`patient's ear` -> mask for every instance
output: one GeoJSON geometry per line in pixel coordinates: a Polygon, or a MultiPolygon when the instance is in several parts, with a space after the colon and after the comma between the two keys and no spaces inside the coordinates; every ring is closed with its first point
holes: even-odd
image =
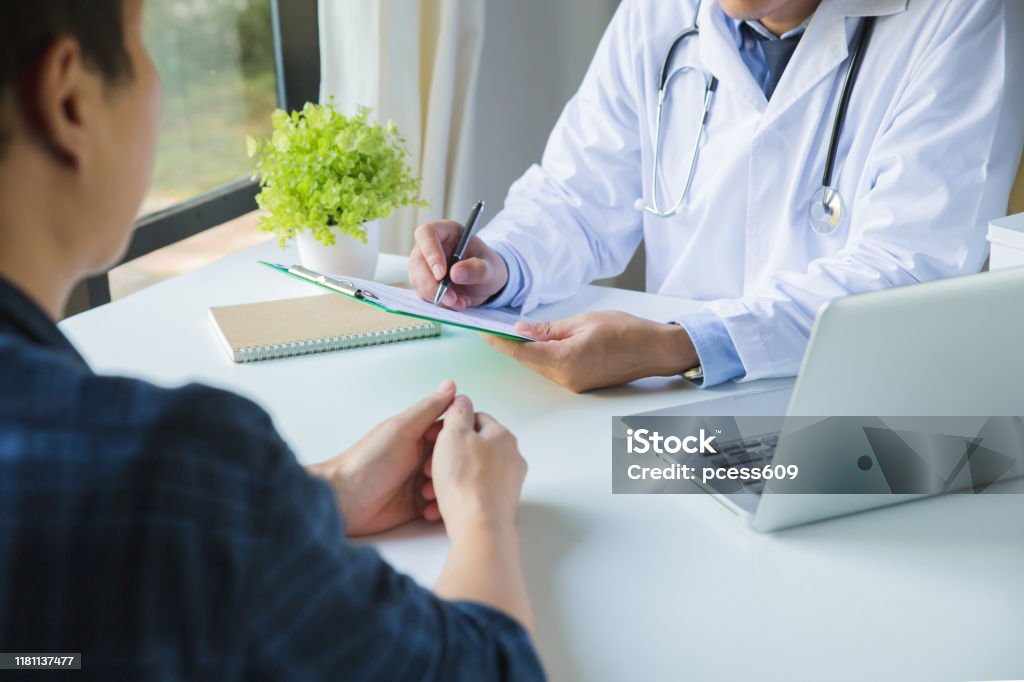
{"type": "Polygon", "coordinates": [[[89,154],[89,128],[99,113],[103,95],[103,83],[98,74],[89,69],[83,61],[80,45],[75,39],[66,36],[53,39],[42,52],[34,69],[30,70],[24,85],[27,123],[33,137],[64,163],[79,169],[86,162],[89,154]]]}

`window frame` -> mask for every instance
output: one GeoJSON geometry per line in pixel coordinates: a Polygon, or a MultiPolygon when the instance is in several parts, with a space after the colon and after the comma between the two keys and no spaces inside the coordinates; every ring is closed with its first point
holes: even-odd
{"type": "MultiPolygon", "coordinates": [[[[122,258],[114,267],[143,256],[241,216],[256,209],[255,197],[258,192],[258,183],[248,178],[241,178],[141,218],[136,223],[128,249],[122,258]]],[[[318,101],[320,84],[320,54],[318,20],[318,0],[263,0],[270,3],[278,106],[287,110],[299,109],[308,101],[318,101]]],[[[87,278],[86,287],[89,309],[110,302],[109,271],[87,278]]]]}

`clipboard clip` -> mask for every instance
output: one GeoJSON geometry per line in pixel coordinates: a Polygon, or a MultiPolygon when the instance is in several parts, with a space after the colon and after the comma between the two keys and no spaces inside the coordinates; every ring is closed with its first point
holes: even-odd
{"type": "Polygon", "coordinates": [[[358,299],[379,301],[379,299],[373,292],[356,287],[351,281],[343,279],[335,279],[300,266],[294,265],[287,269],[289,273],[324,287],[358,299]]]}

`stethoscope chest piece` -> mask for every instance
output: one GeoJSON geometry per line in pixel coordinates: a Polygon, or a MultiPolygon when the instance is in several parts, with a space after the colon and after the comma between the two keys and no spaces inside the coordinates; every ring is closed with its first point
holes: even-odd
{"type": "Polygon", "coordinates": [[[820,235],[828,235],[834,233],[842,222],[845,212],[845,205],[841,195],[834,189],[823,185],[812,197],[809,209],[809,223],[812,230],[820,235]]]}

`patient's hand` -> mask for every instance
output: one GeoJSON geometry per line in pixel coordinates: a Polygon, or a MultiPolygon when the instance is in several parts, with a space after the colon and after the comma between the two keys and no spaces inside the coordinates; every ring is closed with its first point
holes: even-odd
{"type": "Polygon", "coordinates": [[[379,424],[347,451],[329,460],[309,467],[310,472],[327,480],[333,486],[349,536],[361,536],[385,531],[418,518],[439,519],[436,501],[424,499],[423,488],[427,481],[424,466],[434,447],[442,422],[438,421],[455,399],[456,387],[449,379],[438,387],[437,391],[399,414],[379,424]]]}
{"type": "Polygon", "coordinates": [[[432,479],[423,492],[429,498],[436,498],[449,535],[453,542],[466,541],[480,531],[496,535],[511,530],[514,525],[527,465],[519,450],[516,438],[500,423],[488,414],[474,411],[473,403],[464,395],[455,399],[444,420],[444,426],[437,437],[435,449],[426,471],[432,479]]]}

